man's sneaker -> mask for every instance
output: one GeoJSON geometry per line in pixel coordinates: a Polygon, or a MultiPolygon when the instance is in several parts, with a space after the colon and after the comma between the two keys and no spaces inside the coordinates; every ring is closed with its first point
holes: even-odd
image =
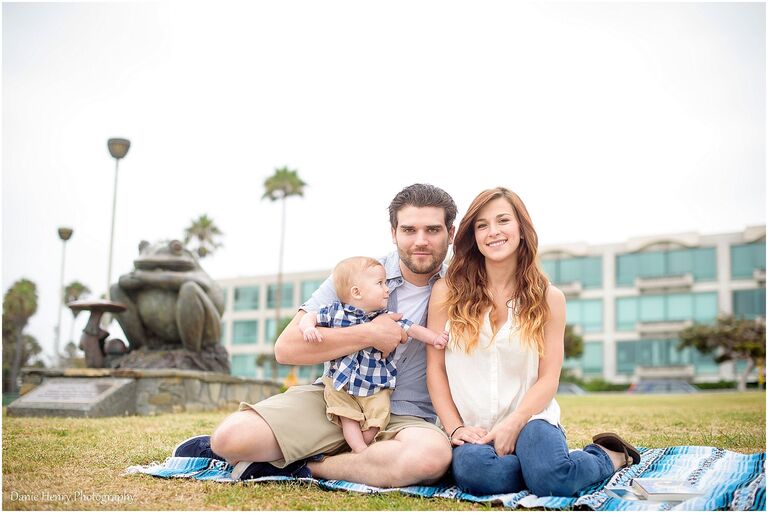
{"type": "Polygon", "coordinates": [[[279,468],[269,463],[263,462],[252,462],[242,461],[235,465],[231,475],[234,480],[245,480],[265,477],[282,476],[296,478],[312,478],[311,472],[307,465],[308,462],[321,461],[324,459],[324,455],[320,454],[305,459],[299,460],[290,464],[283,468],[279,468]]]}
{"type": "Polygon", "coordinates": [[[175,447],[172,453],[172,457],[201,457],[225,461],[225,459],[213,452],[210,446],[210,435],[198,435],[183,441],[175,447]]]}

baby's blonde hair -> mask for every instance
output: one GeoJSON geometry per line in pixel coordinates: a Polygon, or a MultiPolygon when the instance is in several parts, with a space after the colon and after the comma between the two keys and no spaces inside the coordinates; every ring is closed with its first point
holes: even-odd
{"type": "Polygon", "coordinates": [[[348,303],[351,298],[351,290],[360,273],[369,268],[382,265],[379,261],[373,258],[362,256],[357,256],[344,259],[337,264],[333,271],[333,281],[337,296],[344,303],[348,303]]]}

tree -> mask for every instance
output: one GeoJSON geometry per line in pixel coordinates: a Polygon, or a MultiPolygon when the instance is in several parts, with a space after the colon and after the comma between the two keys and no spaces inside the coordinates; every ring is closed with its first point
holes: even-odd
{"type": "Polygon", "coordinates": [[[25,342],[31,341],[25,338],[23,331],[29,320],[35,313],[37,309],[37,296],[36,285],[31,281],[24,278],[15,282],[6,292],[3,301],[3,345],[5,350],[6,345],[13,347],[11,363],[9,371],[9,392],[16,392],[19,373],[22,365],[28,361],[24,358],[25,342]]]}
{"type": "MultiPolygon", "coordinates": [[[[21,367],[44,367],[44,363],[40,357],[42,353],[42,349],[37,341],[35,337],[26,334],[22,336],[23,342],[22,359],[22,363],[21,367]]],[[[9,340],[8,344],[3,344],[2,392],[9,392],[14,391],[11,385],[14,381],[11,378],[11,370],[15,349],[15,340],[9,340]]]]}
{"type": "Polygon", "coordinates": [[[220,230],[216,225],[214,221],[206,214],[202,214],[196,219],[191,220],[191,225],[184,230],[184,244],[188,245],[194,240],[196,240],[196,247],[190,250],[196,252],[201,259],[214,253],[216,249],[220,248],[223,244],[216,239],[224,234],[220,230]]]}
{"type": "MultiPolygon", "coordinates": [[[[297,170],[290,170],[287,166],[275,170],[274,174],[266,179],[264,183],[265,191],[261,199],[268,199],[272,201],[280,200],[282,205],[282,209],[278,265],[275,314],[276,325],[279,329],[281,318],[280,311],[282,300],[282,272],[284,249],[286,208],[286,201],[288,197],[295,196],[303,196],[303,189],[307,184],[299,178],[297,170]]],[[[272,370],[272,379],[277,380],[277,363],[274,359],[272,370]]],[[[282,330],[277,329],[276,334],[280,334],[282,330]]]]}
{"type": "Polygon", "coordinates": [[[69,341],[64,348],[64,354],[63,363],[65,367],[70,368],[85,368],[86,364],[85,359],[83,355],[79,354],[78,346],[72,341],[69,341]]]}
{"type": "MultiPolygon", "coordinates": [[[[578,329],[572,325],[566,325],[564,335],[564,358],[578,358],[583,355],[584,345],[583,338],[580,334],[578,329]]],[[[571,369],[562,366],[560,376],[561,381],[570,381],[575,380],[571,369]]]]}
{"type": "Polygon", "coordinates": [[[74,281],[65,286],[64,293],[64,300],[65,304],[74,301],[76,301],[84,297],[88,296],[91,292],[90,288],[78,281],[74,281]]]}
{"type": "MultiPolygon", "coordinates": [[[[71,302],[79,300],[91,294],[91,290],[87,286],[78,281],[74,281],[65,286],[64,293],[64,303],[67,304],[71,302]]],[[[73,332],[76,318],[80,312],[80,310],[71,310],[73,318],[72,322],[70,325],[70,330],[69,341],[73,342],[74,337],[73,332]]]]}
{"type": "Polygon", "coordinates": [[[584,347],[584,343],[583,338],[572,325],[566,325],[564,336],[564,350],[565,358],[578,358],[583,355],[584,347]]]}
{"type": "Polygon", "coordinates": [[[756,365],[764,366],[766,351],[765,322],[763,318],[752,320],[734,317],[733,315],[719,316],[715,325],[695,324],[681,331],[679,335],[680,341],[678,348],[680,350],[686,347],[692,347],[705,354],[718,353],[714,360],[718,363],[736,359],[747,359],[747,367],[739,379],[738,390],[745,391],[747,378],[756,365]]]}

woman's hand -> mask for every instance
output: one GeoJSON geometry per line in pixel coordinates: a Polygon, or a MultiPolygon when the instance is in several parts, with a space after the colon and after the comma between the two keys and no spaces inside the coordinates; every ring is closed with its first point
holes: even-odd
{"type": "Polygon", "coordinates": [[[457,446],[462,445],[466,442],[473,443],[477,443],[483,436],[487,435],[487,430],[481,427],[475,426],[463,426],[457,429],[456,429],[450,441],[453,446],[457,446]]]}
{"type": "Polygon", "coordinates": [[[511,454],[514,452],[517,439],[521,431],[529,419],[524,416],[516,413],[512,413],[506,418],[494,426],[488,434],[481,438],[475,443],[484,444],[493,442],[496,453],[500,456],[511,454]]]}

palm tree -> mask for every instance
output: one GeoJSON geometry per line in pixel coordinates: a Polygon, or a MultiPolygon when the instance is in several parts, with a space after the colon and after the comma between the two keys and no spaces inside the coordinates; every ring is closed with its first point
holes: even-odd
{"type": "Polygon", "coordinates": [[[8,329],[8,333],[13,340],[15,347],[12,365],[10,371],[10,391],[16,393],[18,376],[23,361],[24,337],[23,331],[29,320],[37,310],[37,295],[36,286],[31,280],[22,279],[17,281],[9,288],[4,297],[3,304],[3,325],[8,329]]]}
{"type": "MultiPolygon", "coordinates": [[[[89,295],[91,291],[88,286],[85,285],[78,281],[74,281],[65,286],[64,291],[64,301],[65,305],[71,302],[79,300],[89,295]]],[[[81,310],[71,310],[73,318],[73,320],[70,326],[70,333],[69,340],[71,344],[73,341],[73,334],[75,319],[81,310]]]]}
{"type": "MultiPolygon", "coordinates": [[[[11,370],[15,352],[15,343],[16,339],[12,329],[6,330],[6,334],[11,333],[11,337],[6,337],[7,342],[3,346],[2,385],[2,389],[4,393],[11,391],[11,370]]],[[[42,349],[36,339],[30,335],[24,334],[22,337],[22,350],[21,367],[33,366],[36,367],[45,367],[40,357],[42,349]]]]}
{"type": "Polygon", "coordinates": [[[194,250],[201,259],[213,253],[217,248],[222,247],[222,243],[218,242],[216,239],[223,234],[213,221],[206,213],[191,221],[191,225],[184,230],[184,242],[187,246],[193,239],[197,239],[197,246],[194,250]]]}
{"type": "MultiPolygon", "coordinates": [[[[307,185],[298,175],[297,170],[291,170],[286,166],[281,168],[276,169],[274,174],[266,179],[264,183],[265,191],[262,200],[267,198],[271,201],[275,201],[280,200],[282,204],[282,210],[278,268],[277,279],[275,323],[277,329],[279,327],[281,319],[280,311],[282,299],[282,272],[284,248],[286,207],[286,199],[291,196],[303,196],[303,188],[307,185]]],[[[272,370],[272,379],[277,380],[277,363],[274,359],[272,370]]],[[[276,329],[276,335],[279,335],[280,331],[276,329]]]]}

